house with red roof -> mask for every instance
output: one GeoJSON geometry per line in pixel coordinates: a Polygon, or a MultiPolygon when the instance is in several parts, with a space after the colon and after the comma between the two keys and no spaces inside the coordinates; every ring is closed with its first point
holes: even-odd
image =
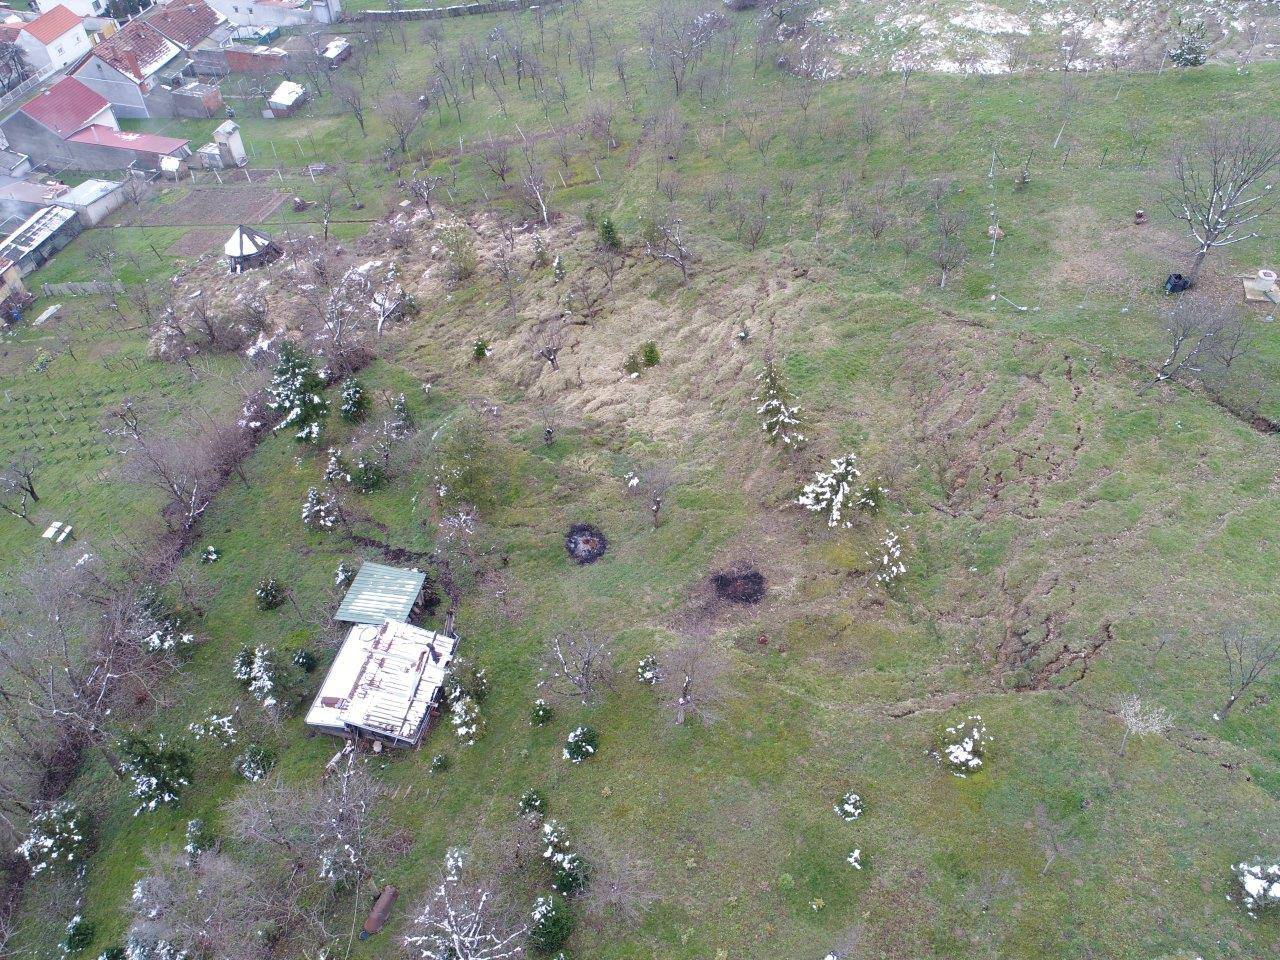
{"type": "Polygon", "coordinates": [[[228,41],[234,28],[224,15],[214,10],[203,0],[176,0],[154,8],[145,21],[188,54],[198,47],[213,45],[219,46],[228,41]]]}
{"type": "Polygon", "coordinates": [[[58,4],[35,19],[22,25],[16,36],[15,41],[34,70],[39,71],[47,67],[60,69],[78,60],[90,51],[90,42],[81,17],[63,4],[58,4]]]}
{"type": "Polygon", "coordinates": [[[133,20],[109,38],[97,44],[85,64],[75,71],[75,77],[110,101],[119,116],[127,118],[147,118],[154,115],[147,107],[146,97],[165,77],[181,71],[181,63],[174,63],[184,56],[182,49],[145,21],[133,20]]]}
{"type": "Polygon", "coordinates": [[[0,129],[12,149],[27,154],[35,163],[80,170],[155,169],[183,167],[190,154],[189,141],[145,133],[121,131],[111,103],[102,95],[74,77],[64,77],[0,123],[0,129]]]}

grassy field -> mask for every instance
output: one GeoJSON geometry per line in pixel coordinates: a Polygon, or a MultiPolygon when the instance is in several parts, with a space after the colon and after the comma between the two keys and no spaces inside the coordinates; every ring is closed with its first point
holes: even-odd
{"type": "MultiPolygon", "coordinates": [[[[1231,863],[1280,850],[1279,681],[1271,675],[1223,721],[1212,718],[1226,697],[1217,637],[1229,625],[1265,629],[1280,615],[1277,441],[1192,389],[1150,383],[1165,350],[1158,283],[1187,257],[1176,227],[1156,214],[1164,158],[1206,118],[1277,107],[1275,65],[1127,75],[1063,76],[841,78],[822,84],[805,108],[796,78],[753,64],[742,49],[722,91],[674,103],[684,130],[660,149],[641,124],[670,97],[660,80],[568,74],[567,108],[553,114],[529,96],[480,97],[462,115],[432,110],[411,143],[415,161],[446,177],[455,210],[489,195],[507,212],[517,204],[470,147],[487,136],[541,135],[559,220],[544,233],[573,281],[593,282],[594,232],[581,218],[611,214],[629,248],[599,317],[572,330],[557,372],[534,358],[535,331],[563,294],[548,267],[529,270],[508,313],[492,256],[501,242],[492,218],[474,216],[480,271],[446,297],[430,279],[431,241],[420,236],[394,254],[423,311],[385,343],[366,377],[377,393],[405,392],[424,436],[464,415],[481,417],[496,468],[481,522],[482,574],[458,611],[463,648],[492,674],[484,736],[464,749],[443,724],[419,751],[377,760],[379,776],[399,792],[382,813],[413,842],[372,878],[403,889],[391,931],[350,947],[350,957],[391,957],[412,907],[437,878],[446,847],[471,846],[483,864],[498,860],[523,789],[540,787],[600,874],[630,878],[625,904],[587,895],[569,953],[598,960],[757,957],[1247,958],[1280,951],[1280,923],[1229,903],[1231,863]],[[564,705],[545,729],[527,722],[548,637],[584,625],[611,638],[622,678],[599,706],[564,705]],[[853,449],[892,491],[882,515],[834,533],[793,501],[820,461],[853,449]],[[710,715],[682,725],[633,677],[636,660],[698,642],[721,674],[710,715]],[[813,425],[810,449],[790,459],[763,444],[750,395],[766,350],[775,352],[813,425]],[[690,281],[644,257],[638,232],[667,178],[697,254],[690,281]],[[942,726],[980,712],[994,738],[988,769],[965,780],[948,775],[928,753],[942,726]],[[966,217],[967,264],[943,289],[929,259],[932,194],[966,217]],[[602,99],[616,102],[616,149],[580,140],[567,166],[548,153],[556,133],[602,99]],[[766,575],[767,598],[752,608],[709,603],[709,574],[746,561],[766,575]],[[656,529],[622,477],[659,460],[676,465],[677,483],[656,529]],[[870,581],[868,554],[888,528],[903,536],[908,573],[888,596],[870,581]],[[1123,742],[1116,704],[1130,693],[1169,712],[1168,731],[1123,742]],[[605,559],[580,568],[562,550],[568,525],[595,522],[611,540],[605,559]],[[559,757],[565,736],[581,722],[600,729],[600,755],[577,768],[559,757]],[[758,203],[767,220],[758,246],[744,242],[735,205],[758,203]],[[631,380],[621,363],[649,339],[662,362],[631,380]],[[831,807],[851,788],[868,801],[861,820],[843,824],[831,807]],[[893,221],[879,238],[865,229],[866,209],[881,205],[893,221]],[[552,446],[538,436],[547,408],[559,427],[552,446]],[[857,132],[868,105],[880,120],[873,138],[857,132]],[[1015,190],[1013,176],[1030,153],[1031,184],[1015,190]],[[492,340],[492,356],[472,362],[475,338],[492,340]],[[928,117],[913,134],[901,118],[915,110],[928,117]],[[428,770],[438,752],[454,761],[443,774],[428,770]],[[1151,225],[1131,226],[1135,208],[1153,212],[1151,225]]],[[[296,713],[277,726],[258,720],[230,665],[245,643],[332,653],[333,570],[364,552],[340,535],[306,532],[298,509],[325,462],[275,435],[215,500],[200,533],[222,559],[192,569],[213,591],[194,654],[149,728],[182,737],[189,723],[237,706],[288,782],[313,782],[338,745],[306,734],[296,713]],[[288,582],[298,603],[260,613],[252,591],[268,575],[288,582]]],[[[5,341],[2,449],[39,445],[50,465],[37,523],[68,518],[89,550],[145,529],[156,502],[122,479],[98,425],[102,409],[136,393],[198,407],[218,392],[222,359],[196,373],[145,358],[145,332],[107,323],[103,302],[69,299],[58,318],[5,341]],[[58,337],[81,324],[71,352],[58,337]]],[[[244,787],[227,753],[200,743],[196,781],[177,806],[141,817],[107,768],[90,762],[71,793],[93,809],[98,847],[81,890],[39,880],[29,887],[17,955],[53,958],[64,922],[76,909],[97,923],[91,957],[124,937],[128,896],[151,850],[179,847],[192,816],[225,833],[225,804],[244,787]]],[[[389,130],[371,115],[368,136],[325,95],[308,118],[243,122],[246,139],[283,170],[275,190],[320,201],[330,182],[301,173],[310,161],[356,166],[364,210],[340,203],[335,237],[352,243],[403,199],[380,157],[389,130]]],[[[197,224],[152,217],[189,196],[184,184],[146,202],[149,225],[107,228],[136,257],[125,283],[163,282],[184,264],[169,248],[197,224]]],[[[359,503],[407,549],[428,550],[435,535],[431,472],[420,466],[359,503]]],[[[1280,419],[1280,341],[1269,313],[1251,311],[1246,401],[1280,419]]],[[[371,52],[367,86],[426,84],[433,55],[412,33],[371,52]]],[[[1234,273],[1280,261],[1275,239],[1243,242],[1211,265],[1204,287],[1235,297],[1234,273]]],[[[641,74],[637,3],[581,4],[617,33],[641,74]]],[[[0,517],[0,556],[11,566],[46,548],[30,525],[0,517]]],[[[54,282],[96,275],[80,239],[32,280],[54,282]]],[[[316,214],[283,205],[267,222],[274,231],[317,230],[316,214]]],[[[511,21],[481,18],[444,24],[449,43],[511,21]]],[[[207,123],[148,121],[146,128],[198,138],[207,123]]],[[[537,891],[527,870],[506,891],[524,909],[537,891]]],[[[348,445],[350,429],[332,419],[329,442],[348,445]]],[[[301,675],[291,692],[305,702],[317,680],[301,675]]]]}

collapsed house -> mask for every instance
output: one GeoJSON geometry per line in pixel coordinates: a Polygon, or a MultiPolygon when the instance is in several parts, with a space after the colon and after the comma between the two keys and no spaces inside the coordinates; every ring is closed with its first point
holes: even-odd
{"type": "Polygon", "coordinates": [[[398,747],[417,747],[437,714],[440,697],[457,642],[456,638],[415,627],[400,621],[388,620],[379,625],[359,624],[352,627],[307,714],[305,723],[315,730],[336,736],[358,738],[363,736],[398,747]]]}

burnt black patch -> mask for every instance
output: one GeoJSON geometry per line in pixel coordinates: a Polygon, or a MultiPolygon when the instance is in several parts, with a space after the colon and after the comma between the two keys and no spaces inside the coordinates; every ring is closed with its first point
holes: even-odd
{"type": "Polygon", "coordinates": [[[565,548],[570,557],[580,565],[592,563],[604,555],[608,547],[607,539],[600,529],[590,524],[574,524],[565,536],[565,548]]]}
{"type": "Polygon", "coordinates": [[[764,597],[766,585],[765,577],[757,570],[749,568],[721,572],[713,575],[711,581],[717,597],[730,602],[747,605],[758,603],[764,597]]]}

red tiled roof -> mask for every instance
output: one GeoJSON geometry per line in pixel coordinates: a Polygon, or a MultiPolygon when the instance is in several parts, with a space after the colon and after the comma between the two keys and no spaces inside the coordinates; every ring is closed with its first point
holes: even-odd
{"type": "Polygon", "coordinates": [[[22,31],[25,24],[21,23],[0,23],[0,40],[7,42],[16,42],[18,36],[22,31]]]}
{"type": "Polygon", "coordinates": [[[63,5],[60,4],[25,25],[24,30],[38,41],[47,46],[82,23],[82,18],[63,5]]]}
{"type": "Polygon", "coordinates": [[[189,0],[189,2],[173,3],[165,6],[146,20],[166,37],[181,47],[188,50],[210,36],[225,18],[201,0],[189,0]]]}
{"type": "Polygon", "coordinates": [[[66,139],[85,126],[109,104],[107,100],[74,77],[65,77],[21,107],[23,113],[55,132],[61,139],[66,139]]]}
{"type": "Polygon", "coordinates": [[[119,71],[140,81],[145,79],[171,57],[164,56],[174,45],[157,30],[146,22],[134,20],[130,22],[110,38],[98,44],[93,50],[93,54],[119,71]]]}
{"type": "Polygon", "coordinates": [[[94,124],[78,132],[68,139],[76,143],[97,144],[116,148],[167,156],[188,145],[188,140],[132,131],[119,131],[103,125],[94,124]]]}

